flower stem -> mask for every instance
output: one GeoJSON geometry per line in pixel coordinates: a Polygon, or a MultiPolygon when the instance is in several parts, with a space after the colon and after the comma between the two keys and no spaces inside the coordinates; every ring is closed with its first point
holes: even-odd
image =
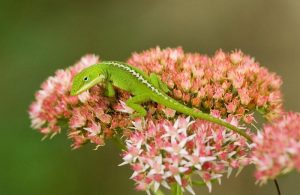
{"type": "Polygon", "coordinates": [[[277,179],[274,179],[275,187],[276,185],[277,194],[280,195],[281,195],[281,193],[279,185],[277,179]]]}
{"type": "Polygon", "coordinates": [[[180,188],[179,184],[176,183],[171,186],[172,191],[172,195],[183,195],[183,193],[181,187],[180,188]]]}
{"type": "MultiPolygon", "coordinates": [[[[277,195],[281,195],[281,192],[279,184],[277,180],[278,179],[275,179],[273,180],[276,188],[277,194],[277,195]]],[[[271,121],[266,121],[269,122],[271,121]]],[[[252,140],[252,142],[253,142],[253,141],[252,140]]]]}
{"type": "Polygon", "coordinates": [[[113,141],[118,147],[121,151],[124,150],[126,150],[126,147],[124,143],[121,138],[117,135],[115,135],[115,137],[114,135],[112,139],[113,141]]]}
{"type": "Polygon", "coordinates": [[[159,189],[155,192],[153,193],[156,195],[164,195],[164,193],[159,189]]]}

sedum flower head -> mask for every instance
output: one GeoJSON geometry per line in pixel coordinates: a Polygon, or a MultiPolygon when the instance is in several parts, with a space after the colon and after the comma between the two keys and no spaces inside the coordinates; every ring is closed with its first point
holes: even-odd
{"type": "Polygon", "coordinates": [[[110,137],[116,132],[112,131],[118,127],[126,126],[129,121],[124,118],[123,113],[128,111],[128,108],[120,102],[112,101],[108,98],[104,96],[104,90],[102,86],[98,85],[94,87],[89,91],[83,93],[78,96],[70,96],[70,91],[73,77],[84,68],[99,62],[99,58],[94,55],[86,55],[78,63],[64,70],[58,70],[55,75],[50,77],[41,85],[41,89],[35,95],[36,100],[30,105],[29,112],[33,128],[37,129],[46,136],[50,135],[53,136],[60,132],[63,127],[67,127],[69,137],[73,140],[72,148],[77,148],[89,141],[99,146],[105,144],[105,138],[110,137]]]}
{"type": "Polygon", "coordinates": [[[36,92],[35,97],[35,101],[30,105],[29,112],[30,117],[32,121],[31,125],[33,128],[38,129],[44,134],[55,134],[60,132],[61,128],[59,123],[61,118],[70,118],[72,115],[72,110],[71,106],[79,104],[79,98],[69,96],[69,92],[71,87],[71,82],[74,75],[79,72],[84,68],[90,65],[98,62],[98,57],[93,55],[89,55],[82,58],[80,62],[73,66],[65,70],[57,70],[54,76],[50,76],[47,80],[42,83],[40,90],[36,92]]]}
{"type": "Polygon", "coordinates": [[[282,110],[282,101],[280,89],[282,82],[279,76],[274,73],[269,72],[266,68],[262,67],[254,59],[240,51],[234,51],[230,53],[226,53],[221,50],[217,51],[214,56],[210,57],[197,53],[186,53],[180,48],[171,49],[173,48],[161,49],[158,47],[139,53],[135,53],[129,58],[128,63],[136,66],[148,73],[154,72],[159,75],[172,91],[169,95],[187,104],[205,111],[211,112],[217,109],[224,118],[231,115],[244,120],[244,122],[251,123],[254,119],[252,114],[256,108],[265,115],[264,116],[270,120],[274,119],[279,116],[282,110]]]}
{"type": "Polygon", "coordinates": [[[175,183],[179,184],[183,190],[186,190],[193,194],[192,183],[193,180],[200,180],[206,184],[211,192],[211,182],[215,180],[220,180],[225,173],[229,175],[234,168],[241,168],[248,164],[249,160],[247,155],[250,148],[245,139],[234,133],[220,126],[201,120],[190,120],[190,118],[179,117],[173,122],[165,119],[134,122],[134,131],[126,141],[127,148],[123,155],[124,164],[130,164],[133,170],[132,178],[137,184],[136,189],[148,191],[153,188],[155,192],[161,186],[168,188],[175,183]]]}
{"type": "Polygon", "coordinates": [[[255,176],[258,182],[265,183],[269,179],[273,179],[280,175],[288,172],[295,168],[300,172],[300,114],[291,112],[285,114],[279,119],[270,124],[264,125],[263,132],[259,133],[254,138],[255,147],[253,148],[252,157],[253,162],[256,166],[256,171],[255,176]]]}
{"type": "MultiPolygon", "coordinates": [[[[264,68],[260,67],[254,60],[239,51],[228,53],[219,51],[211,58],[204,55],[186,53],[180,48],[163,50],[156,48],[139,54],[135,53],[127,62],[140,68],[148,73],[154,72],[161,76],[162,80],[167,83],[171,91],[168,95],[178,99],[182,103],[195,107],[205,112],[210,112],[215,115],[223,118],[232,117],[243,120],[248,123],[254,122],[253,112],[256,107],[268,117],[273,118],[281,112],[281,95],[279,89],[282,82],[277,75],[270,73],[264,68]]],[[[31,104],[29,111],[33,128],[39,129],[41,133],[52,136],[60,132],[62,127],[67,127],[69,136],[74,141],[73,147],[78,149],[83,143],[92,142],[99,146],[104,144],[106,138],[113,136],[119,129],[123,129],[124,136],[128,132],[127,129],[132,125],[129,115],[134,111],[124,103],[131,95],[119,88],[115,100],[105,97],[103,88],[100,84],[76,97],[69,95],[73,77],[84,68],[100,61],[98,57],[94,55],[87,55],[76,64],[64,70],[58,70],[55,75],[50,77],[41,85],[41,89],[36,94],[36,101],[31,104]]],[[[176,114],[173,110],[151,102],[145,104],[149,116],[153,115],[159,118],[172,118],[176,114]]]]}
{"type": "Polygon", "coordinates": [[[54,76],[49,77],[42,85],[29,109],[32,127],[39,130],[45,136],[53,136],[66,128],[69,138],[73,140],[72,148],[78,148],[89,141],[98,147],[104,145],[107,138],[121,135],[126,142],[126,149],[123,154],[124,164],[130,164],[133,170],[132,178],[137,184],[136,188],[147,192],[151,189],[157,190],[161,186],[168,188],[175,183],[180,185],[182,189],[194,194],[192,187],[193,181],[200,181],[204,183],[211,189],[211,182],[215,180],[220,181],[224,174],[230,175],[233,169],[240,169],[249,164],[250,160],[257,165],[257,180],[263,182],[295,167],[300,170],[300,158],[296,156],[300,152],[299,139],[299,114],[289,113],[280,119],[276,119],[282,112],[282,99],[280,89],[282,82],[279,76],[262,67],[252,58],[239,51],[228,53],[219,50],[211,57],[196,53],[186,53],[180,48],[168,48],[163,50],[157,47],[141,53],[135,53],[129,58],[128,63],[141,69],[147,73],[156,73],[170,89],[169,95],[184,104],[210,114],[216,117],[225,119],[235,126],[241,126],[242,122],[250,124],[255,120],[253,113],[257,110],[273,123],[264,127],[264,131],[254,137],[255,149],[250,159],[249,154],[253,149],[253,145],[249,145],[244,138],[221,126],[201,120],[194,120],[162,105],[150,101],[142,104],[148,112],[145,118],[132,119],[131,114],[135,111],[124,103],[132,96],[127,92],[117,88],[116,98],[106,98],[104,87],[100,84],[77,96],[69,96],[73,77],[83,69],[100,61],[96,55],[86,55],[76,64],[66,69],[57,71],[54,76]]]}

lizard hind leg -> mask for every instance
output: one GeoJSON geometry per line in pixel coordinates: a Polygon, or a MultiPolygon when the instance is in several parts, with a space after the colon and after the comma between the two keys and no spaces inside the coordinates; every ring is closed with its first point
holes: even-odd
{"type": "Polygon", "coordinates": [[[131,98],[126,101],[126,105],[130,107],[136,111],[135,115],[134,113],[133,116],[134,117],[143,117],[147,115],[147,111],[139,104],[141,104],[150,100],[150,98],[148,94],[144,94],[142,95],[138,95],[131,98]]]}
{"type": "Polygon", "coordinates": [[[161,90],[165,93],[167,93],[171,90],[169,90],[167,85],[161,81],[161,80],[158,75],[154,74],[156,73],[151,73],[150,76],[150,80],[151,82],[154,86],[155,87],[161,90]]]}

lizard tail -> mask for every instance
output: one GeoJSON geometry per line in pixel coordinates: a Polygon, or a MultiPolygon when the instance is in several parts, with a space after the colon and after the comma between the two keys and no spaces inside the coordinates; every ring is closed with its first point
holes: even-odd
{"type": "Polygon", "coordinates": [[[166,106],[167,107],[175,110],[181,113],[192,116],[192,117],[201,119],[215,123],[225,127],[233,131],[234,131],[244,137],[249,141],[252,142],[252,138],[244,131],[233,125],[223,120],[212,116],[212,115],[195,110],[184,105],[169,97],[164,99],[162,102],[160,98],[151,97],[156,100],[156,102],[166,106]]]}
{"type": "Polygon", "coordinates": [[[190,110],[190,115],[196,118],[202,119],[205,120],[218,124],[227,128],[233,131],[234,131],[244,137],[249,141],[252,142],[252,138],[244,131],[233,125],[223,120],[212,116],[212,115],[204,113],[200,111],[197,111],[188,107],[186,108],[190,110]]]}

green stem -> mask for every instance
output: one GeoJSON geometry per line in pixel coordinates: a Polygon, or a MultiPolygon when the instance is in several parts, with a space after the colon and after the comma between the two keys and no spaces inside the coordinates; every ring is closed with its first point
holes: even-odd
{"type": "Polygon", "coordinates": [[[181,187],[180,188],[179,184],[176,183],[171,186],[172,194],[173,195],[183,195],[183,193],[181,187]]]}
{"type": "Polygon", "coordinates": [[[204,181],[194,181],[196,180],[192,181],[193,186],[194,185],[201,186],[206,185],[204,181]]]}
{"type": "Polygon", "coordinates": [[[115,144],[117,145],[120,150],[125,150],[126,148],[125,144],[124,143],[121,138],[117,135],[115,135],[112,139],[115,144]]]}
{"type": "Polygon", "coordinates": [[[159,189],[155,192],[154,191],[152,192],[156,195],[164,195],[164,193],[159,189]]]}
{"type": "MultiPolygon", "coordinates": [[[[194,180],[193,179],[192,184],[196,186],[202,186],[207,184],[203,181],[200,181],[194,180]]],[[[213,183],[217,182],[217,179],[212,179],[211,182],[213,183]]]]}

